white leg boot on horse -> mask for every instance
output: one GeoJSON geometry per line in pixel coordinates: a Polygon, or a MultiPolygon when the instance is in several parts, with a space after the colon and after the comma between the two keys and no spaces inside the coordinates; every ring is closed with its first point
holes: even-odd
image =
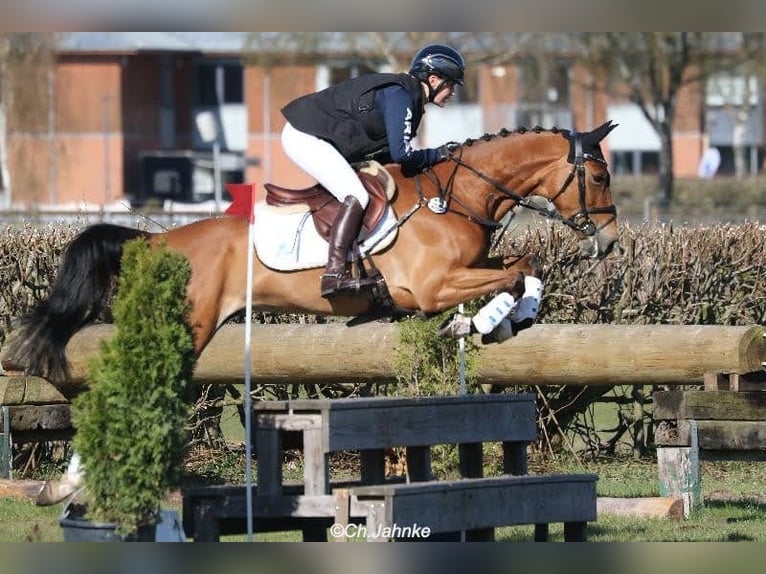
{"type": "Polygon", "coordinates": [[[357,237],[361,229],[364,213],[364,209],[356,197],[348,195],[343,202],[330,234],[329,243],[328,259],[325,272],[321,278],[321,297],[330,298],[340,293],[349,291],[358,292],[364,287],[373,285],[377,282],[373,279],[354,277],[348,272],[347,257],[351,244],[357,237]]]}
{"type": "Polygon", "coordinates": [[[83,474],[80,464],[80,456],[74,451],[66,471],[59,480],[52,480],[46,481],[35,500],[35,504],[39,506],[49,506],[61,503],[79,491],[82,484],[83,474]]]}
{"type": "Polygon", "coordinates": [[[524,278],[525,290],[517,306],[510,317],[514,327],[514,334],[519,331],[531,327],[534,323],[537,317],[542,296],[543,283],[538,277],[528,276],[524,278]]]}
{"type": "Polygon", "coordinates": [[[542,295],[543,283],[539,278],[532,276],[525,276],[524,281],[525,290],[518,303],[510,293],[501,293],[495,297],[472,317],[457,313],[451,316],[440,328],[439,334],[446,337],[457,338],[468,336],[475,333],[482,333],[482,344],[501,343],[513,337],[520,331],[532,327],[537,317],[542,295]]]}
{"type": "Polygon", "coordinates": [[[482,344],[501,343],[513,337],[519,332],[532,326],[536,321],[542,296],[543,284],[539,278],[527,275],[524,279],[525,289],[524,293],[509,315],[502,320],[499,325],[490,332],[482,336],[482,344]]]}
{"type": "Polygon", "coordinates": [[[444,337],[457,338],[464,337],[476,333],[487,335],[493,332],[501,323],[504,319],[514,311],[517,304],[515,298],[510,293],[502,292],[494,297],[491,301],[481,308],[472,318],[460,313],[455,313],[440,327],[439,334],[444,337]]]}

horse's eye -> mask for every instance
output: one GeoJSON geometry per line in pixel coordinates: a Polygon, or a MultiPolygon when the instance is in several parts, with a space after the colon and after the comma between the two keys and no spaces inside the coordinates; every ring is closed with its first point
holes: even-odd
{"type": "Polygon", "coordinates": [[[592,177],[594,182],[600,185],[604,184],[606,181],[606,174],[601,173],[603,174],[594,174],[592,177]]]}

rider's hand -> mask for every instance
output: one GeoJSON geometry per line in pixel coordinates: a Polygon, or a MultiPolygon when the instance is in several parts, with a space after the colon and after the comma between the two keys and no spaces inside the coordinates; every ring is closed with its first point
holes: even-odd
{"type": "Polygon", "coordinates": [[[452,154],[460,145],[456,142],[448,142],[444,144],[437,149],[439,156],[439,161],[445,161],[451,158],[452,154]]]}

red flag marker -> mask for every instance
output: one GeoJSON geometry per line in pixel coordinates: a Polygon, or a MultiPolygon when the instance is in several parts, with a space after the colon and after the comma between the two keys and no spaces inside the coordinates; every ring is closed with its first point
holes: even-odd
{"type": "Polygon", "coordinates": [[[252,222],[253,212],[253,208],[255,201],[255,184],[249,183],[228,183],[226,188],[232,198],[232,204],[226,209],[225,214],[227,215],[246,218],[252,222]]]}

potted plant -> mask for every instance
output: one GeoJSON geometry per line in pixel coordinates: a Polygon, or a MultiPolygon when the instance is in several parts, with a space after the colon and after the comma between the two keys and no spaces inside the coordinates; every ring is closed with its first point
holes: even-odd
{"type": "Polygon", "coordinates": [[[162,245],[151,248],[142,240],[133,240],[125,245],[113,310],[116,333],[111,339],[102,343],[100,354],[89,362],[88,390],[75,398],[72,404],[73,423],[76,431],[72,446],[80,455],[85,474],[81,505],[70,504],[60,521],[66,540],[153,540],[162,501],[170,489],[179,485],[188,433],[189,406],[185,399],[195,363],[192,331],[188,323],[189,307],[186,290],[191,271],[187,260],[181,255],[170,251],[162,245]]]}

